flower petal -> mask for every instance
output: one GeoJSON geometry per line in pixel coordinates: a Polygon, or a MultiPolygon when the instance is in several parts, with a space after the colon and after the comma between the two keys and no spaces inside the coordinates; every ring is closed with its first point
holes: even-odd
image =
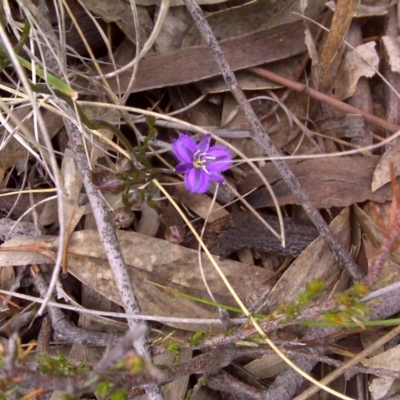
{"type": "Polygon", "coordinates": [[[210,182],[209,178],[206,172],[201,169],[196,168],[192,168],[185,174],[185,184],[191,193],[204,193],[208,190],[210,182]]]}
{"type": "Polygon", "coordinates": [[[208,151],[210,147],[211,138],[211,134],[207,134],[203,136],[203,137],[200,141],[197,146],[197,149],[201,151],[202,152],[208,152],[208,151]]]}
{"type": "Polygon", "coordinates": [[[191,163],[184,163],[184,162],[179,164],[175,167],[175,171],[178,173],[185,173],[191,168],[193,168],[193,164],[191,163]]]}
{"type": "Polygon", "coordinates": [[[180,136],[173,142],[172,147],[174,154],[180,162],[192,164],[193,162],[193,154],[197,149],[197,145],[195,140],[190,136],[186,134],[180,134],[180,136]]]}
{"type": "Polygon", "coordinates": [[[232,164],[232,156],[230,152],[226,147],[220,146],[214,146],[207,152],[206,159],[206,165],[205,167],[207,171],[211,173],[214,172],[222,172],[230,168],[232,164]]]}
{"type": "Polygon", "coordinates": [[[225,182],[225,178],[219,173],[215,172],[213,173],[209,173],[208,175],[209,179],[220,184],[226,183],[225,182]]]}

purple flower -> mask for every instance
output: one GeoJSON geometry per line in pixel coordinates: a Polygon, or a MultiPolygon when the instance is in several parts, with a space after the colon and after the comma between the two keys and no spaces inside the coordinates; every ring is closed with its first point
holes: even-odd
{"type": "Polygon", "coordinates": [[[232,155],[226,147],[216,145],[210,147],[211,138],[211,134],[207,134],[202,138],[198,144],[191,136],[181,133],[178,139],[175,140],[172,146],[174,154],[180,162],[175,169],[178,173],[185,173],[185,184],[191,193],[204,193],[208,190],[211,180],[220,183],[224,183],[224,179],[220,172],[226,171],[232,165],[232,155]]]}

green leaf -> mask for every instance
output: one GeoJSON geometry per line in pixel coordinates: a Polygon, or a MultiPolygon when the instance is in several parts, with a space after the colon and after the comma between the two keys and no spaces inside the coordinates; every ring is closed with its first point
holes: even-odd
{"type": "Polygon", "coordinates": [[[74,90],[67,84],[60,79],[48,72],[43,70],[36,66],[33,70],[32,64],[26,60],[22,57],[17,55],[17,57],[22,66],[32,71],[54,89],[58,90],[66,95],[70,98],[74,100],[78,99],[78,93],[74,90]]]}
{"type": "Polygon", "coordinates": [[[103,381],[98,384],[95,391],[96,396],[98,396],[103,398],[108,397],[113,387],[115,386],[114,383],[113,383],[109,381],[103,381]]]}
{"type": "Polygon", "coordinates": [[[127,394],[128,394],[127,390],[119,390],[115,392],[110,396],[110,400],[126,400],[127,398],[127,394]]]}

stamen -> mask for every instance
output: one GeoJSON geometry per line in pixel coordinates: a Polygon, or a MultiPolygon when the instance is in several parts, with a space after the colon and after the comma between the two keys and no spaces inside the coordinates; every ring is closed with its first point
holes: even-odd
{"type": "Polygon", "coordinates": [[[194,153],[193,158],[193,166],[196,168],[200,169],[204,167],[207,157],[205,152],[201,152],[201,150],[198,150],[194,153]]]}
{"type": "Polygon", "coordinates": [[[204,161],[200,159],[194,159],[193,162],[193,166],[196,168],[203,168],[204,164],[204,161]]]}

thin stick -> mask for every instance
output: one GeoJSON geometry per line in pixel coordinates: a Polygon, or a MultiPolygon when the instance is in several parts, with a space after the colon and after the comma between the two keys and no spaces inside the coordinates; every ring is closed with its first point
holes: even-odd
{"type": "MultiPolygon", "coordinates": [[[[84,186],[92,208],[93,215],[95,219],[101,241],[111,268],[112,269],[115,282],[126,312],[130,314],[140,314],[141,312],[121,250],[119,242],[115,231],[111,223],[108,211],[100,195],[99,189],[94,185],[91,179],[89,164],[84,151],[84,146],[82,136],[77,127],[70,122],[69,120],[65,119],[66,130],[70,140],[70,146],[74,154],[76,162],[82,175],[84,186]]],[[[135,350],[150,363],[151,361],[151,354],[149,345],[144,337],[143,337],[134,342],[135,350]]],[[[149,399],[157,400],[164,399],[160,388],[156,385],[150,385],[144,388],[149,399]]],[[[133,331],[137,328],[140,318],[136,321],[132,320],[128,320],[129,327],[133,331]]],[[[65,106],[65,111],[74,113],[72,110],[68,110],[68,106],[65,106]]]]}
{"type": "MultiPolygon", "coordinates": [[[[270,157],[274,157],[281,156],[273,144],[240,87],[239,86],[235,76],[228,64],[214,34],[213,33],[201,9],[198,5],[195,0],[185,0],[185,3],[204,39],[208,45],[219,67],[225,82],[245,114],[247,120],[251,126],[253,131],[252,137],[259,146],[263,148],[270,157]]],[[[337,237],[330,229],[315,206],[311,203],[307,193],[301,187],[300,183],[284,161],[280,160],[274,160],[273,163],[292,192],[297,198],[316,227],[321,236],[323,237],[340,264],[349,274],[355,280],[359,280],[365,275],[352,259],[349,253],[344,247],[337,237]]]]}
{"type": "Polygon", "coordinates": [[[330,96],[316,90],[301,83],[290,80],[265,69],[258,67],[252,67],[247,69],[257,75],[273,81],[289,88],[293,90],[307,95],[326,104],[330,105],[348,114],[360,114],[369,122],[377,126],[385,129],[391,132],[396,132],[400,130],[400,126],[392,123],[365,111],[350,105],[330,96]]]}

